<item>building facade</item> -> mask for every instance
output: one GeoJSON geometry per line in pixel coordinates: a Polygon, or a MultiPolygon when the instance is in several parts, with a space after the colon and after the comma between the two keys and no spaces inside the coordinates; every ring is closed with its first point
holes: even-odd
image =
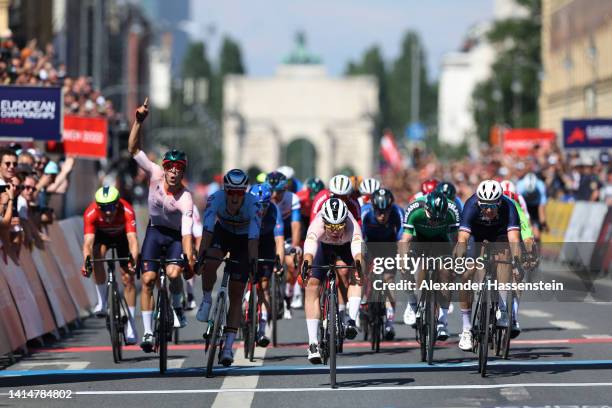
{"type": "Polygon", "coordinates": [[[580,118],[612,118],[612,2],[592,0],[542,0],[542,53],[543,75],[539,104],[541,128],[554,130],[561,136],[563,119],[580,118]]]}
{"type": "Polygon", "coordinates": [[[227,76],[224,83],[223,163],[224,171],[237,167],[250,170],[251,174],[261,171],[269,172],[284,164],[294,167],[297,177],[304,178],[316,175],[327,180],[342,169],[350,169],[356,174],[368,176],[374,172],[373,164],[377,149],[374,145],[375,116],[378,112],[378,88],[374,76],[354,76],[343,78],[329,78],[323,65],[298,45],[298,49],[279,66],[275,77],[259,78],[237,75],[227,76]]]}

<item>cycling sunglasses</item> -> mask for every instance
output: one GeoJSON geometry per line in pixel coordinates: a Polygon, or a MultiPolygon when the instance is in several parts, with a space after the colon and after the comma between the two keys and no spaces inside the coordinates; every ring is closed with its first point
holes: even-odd
{"type": "Polygon", "coordinates": [[[479,207],[482,209],[498,209],[500,205],[500,202],[491,203],[479,202],[478,203],[479,207]]]}
{"type": "Polygon", "coordinates": [[[163,166],[164,170],[169,171],[173,169],[182,172],[185,170],[185,166],[183,163],[179,162],[166,162],[163,166]]]}
{"type": "Polygon", "coordinates": [[[345,227],[346,225],[345,223],[337,224],[330,224],[324,223],[324,229],[330,232],[338,232],[342,231],[345,227]]]}
{"type": "Polygon", "coordinates": [[[229,189],[231,190],[226,190],[226,195],[231,196],[236,196],[241,197],[245,195],[246,191],[247,190],[235,189],[229,189]]]}
{"type": "Polygon", "coordinates": [[[101,211],[106,212],[114,212],[117,207],[117,203],[110,203],[108,204],[98,204],[98,208],[99,207],[101,211]]]}

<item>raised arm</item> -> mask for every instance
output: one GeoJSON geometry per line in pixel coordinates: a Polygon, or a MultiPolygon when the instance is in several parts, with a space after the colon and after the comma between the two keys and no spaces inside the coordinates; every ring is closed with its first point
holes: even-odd
{"type": "Polygon", "coordinates": [[[128,150],[133,157],[139,152],[141,143],[140,136],[141,127],[143,122],[146,118],[149,112],[148,107],[148,96],[144,102],[141,106],[137,108],[136,113],[136,118],[131,129],[128,141],[128,150]]]}

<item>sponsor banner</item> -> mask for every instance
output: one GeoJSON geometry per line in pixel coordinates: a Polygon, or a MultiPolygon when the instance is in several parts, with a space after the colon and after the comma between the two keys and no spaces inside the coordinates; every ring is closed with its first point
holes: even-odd
{"type": "Polygon", "coordinates": [[[80,117],[81,116],[66,115],[64,118],[64,130],[62,140],[65,154],[83,158],[91,158],[98,159],[107,157],[108,121],[104,118],[80,117]]]}
{"type": "Polygon", "coordinates": [[[7,333],[3,323],[1,319],[0,322],[0,356],[3,356],[13,351],[11,348],[9,337],[7,333]]]}
{"type": "Polygon", "coordinates": [[[9,256],[0,262],[0,273],[3,273],[8,284],[19,313],[25,332],[27,340],[33,339],[42,335],[45,333],[37,304],[36,299],[31,290],[25,274],[13,261],[9,256]]]}
{"type": "Polygon", "coordinates": [[[577,120],[563,119],[563,139],[565,148],[612,148],[612,119],[585,119],[577,120]]]}
{"type": "Polygon", "coordinates": [[[503,147],[504,153],[514,153],[524,157],[532,154],[535,147],[537,145],[545,149],[549,149],[556,139],[556,134],[552,131],[546,131],[538,129],[508,129],[503,134],[503,147]]]}
{"type": "Polygon", "coordinates": [[[62,230],[60,226],[53,222],[48,228],[49,237],[51,238],[50,247],[52,253],[58,265],[61,265],[60,271],[62,272],[65,281],[74,303],[78,306],[79,310],[86,310],[90,308],[90,304],[84,287],[82,283],[83,279],[80,273],[80,265],[77,267],[71,255],[62,230]]]}
{"type": "MultiPolygon", "coordinates": [[[[62,230],[65,241],[69,249],[72,258],[76,265],[78,265],[79,270],[83,263],[82,249],[82,245],[80,245],[74,227],[78,225],[75,218],[70,218],[59,222],[59,225],[62,230]]],[[[89,304],[94,306],[97,302],[97,297],[95,285],[92,279],[86,279],[81,277],[80,279],[85,291],[89,304]]],[[[83,236],[82,229],[79,235],[83,236]]]]}
{"type": "Polygon", "coordinates": [[[594,248],[594,245],[577,245],[577,243],[596,243],[598,239],[604,219],[608,210],[607,206],[603,203],[595,203],[579,201],[575,205],[563,242],[562,256],[560,259],[573,265],[581,265],[589,268],[594,248]]]}
{"type": "Polygon", "coordinates": [[[552,245],[556,243],[558,244],[563,243],[566,231],[570,221],[574,207],[574,203],[567,203],[556,201],[548,201],[545,207],[546,218],[549,229],[547,232],[542,232],[541,239],[543,243],[551,245],[544,245],[541,252],[544,257],[552,258],[554,259],[558,257],[561,251],[562,245],[552,245]]]}
{"type": "Polygon", "coordinates": [[[590,268],[591,270],[601,272],[601,276],[606,276],[609,271],[612,264],[612,207],[607,209],[608,210],[601,229],[598,240],[598,244],[592,256],[590,268]]]}
{"type": "Polygon", "coordinates": [[[61,140],[63,125],[63,100],[61,87],[0,86],[0,137],[17,138],[32,138],[36,140],[61,140]]]}
{"type": "Polygon", "coordinates": [[[55,330],[57,330],[49,301],[49,297],[46,293],[41,281],[35,265],[34,264],[30,251],[23,247],[19,255],[19,266],[25,275],[28,281],[33,294],[35,298],[43,325],[43,329],[46,334],[55,330]]]}
{"type": "Polygon", "coordinates": [[[3,273],[0,273],[0,315],[1,317],[0,322],[3,326],[4,330],[8,337],[10,350],[12,351],[17,349],[26,343],[26,339],[25,335],[19,314],[8,285],[6,281],[3,273]]]}

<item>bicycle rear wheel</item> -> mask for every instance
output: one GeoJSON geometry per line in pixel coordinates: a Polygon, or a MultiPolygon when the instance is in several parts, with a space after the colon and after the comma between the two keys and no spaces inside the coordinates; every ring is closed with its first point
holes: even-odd
{"type": "Polygon", "coordinates": [[[157,334],[159,345],[159,365],[160,373],[163,374],[166,372],[167,368],[168,332],[168,327],[169,323],[168,316],[168,302],[167,293],[162,289],[158,291],[158,307],[157,312],[158,321],[157,334]]]}
{"type": "Polygon", "coordinates": [[[224,313],[225,307],[225,300],[224,296],[220,295],[217,300],[217,303],[215,307],[215,316],[211,332],[211,336],[208,350],[206,370],[206,377],[211,379],[213,372],[214,360],[216,356],[219,340],[221,336],[221,329],[222,313],[224,313]]]}
{"type": "Polygon", "coordinates": [[[331,388],[336,388],[336,356],[338,321],[339,317],[337,309],[337,299],[335,293],[331,292],[329,296],[328,313],[328,328],[329,340],[328,344],[329,352],[330,380],[331,388]]]}
{"type": "Polygon", "coordinates": [[[490,327],[491,298],[490,300],[491,292],[487,289],[483,289],[484,293],[482,293],[482,302],[479,307],[480,311],[479,334],[480,334],[478,351],[479,349],[479,372],[483,378],[486,376],[487,362],[489,345],[490,327]]]}
{"type": "Polygon", "coordinates": [[[426,324],[427,328],[426,331],[427,339],[426,343],[427,353],[427,361],[428,365],[433,365],[433,358],[435,342],[437,337],[437,327],[436,323],[437,321],[435,313],[435,305],[436,305],[434,292],[428,290],[427,294],[426,315],[426,324]]]}
{"type": "Polygon", "coordinates": [[[119,297],[115,287],[110,286],[108,293],[108,302],[109,308],[108,319],[110,319],[109,326],[112,349],[114,363],[121,363],[122,355],[121,351],[122,345],[119,326],[121,325],[119,320],[121,317],[119,301],[118,297],[119,297]]]}

